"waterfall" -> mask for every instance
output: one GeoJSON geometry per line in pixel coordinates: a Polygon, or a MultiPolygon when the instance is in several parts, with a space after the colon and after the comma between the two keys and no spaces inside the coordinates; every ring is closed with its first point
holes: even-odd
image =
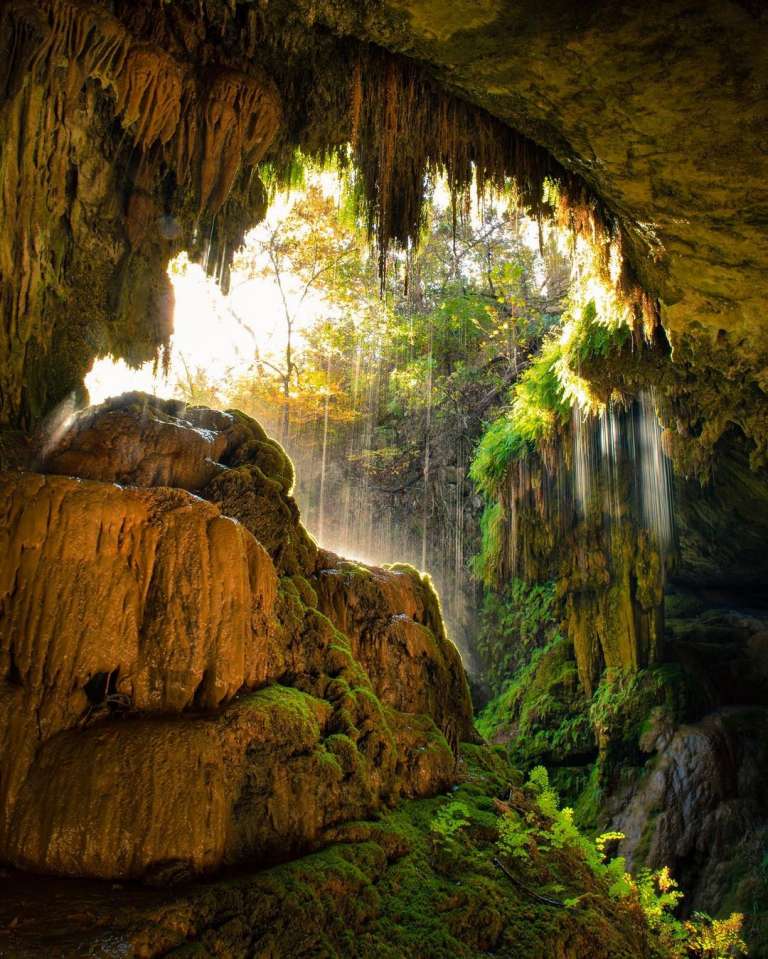
{"type": "Polygon", "coordinates": [[[615,535],[628,524],[638,531],[647,533],[652,546],[663,562],[674,549],[673,492],[671,465],[661,448],[661,428],[655,412],[654,394],[648,390],[628,404],[610,403],[597,415],[584,415],[574,408],[569,427],[560,440],[544,445],[540,451],[521,458],[509,466],[501,503],[504,528],[504,551],[501,557],[501,579],[518,576],[529,581],[548,579],[558,575],[556,567],[557,543],[571,542],[570,549],[593,548],[599,540],[610,556],[615,535]]]}
{"type": "Polygon", "coordinates": [[[579,516],[583,518],[588,514],[592,493],[592,480],[595,470],[595,465],[593,457],[593,445],[589,440],[589,434],[585,426],[582,413],[577,406],[572,409],[572,418],[571,427],[573,451],[573,479],[574,493],[579,516]]]}
{"type": "Polygon", "coordinates": [[[628,403],[609,403],[598,416],[573,412],[569,427],[554,439],[510,465],[502,498],[503,546],[499,570],[501,582],[518,576],[527,582],[557,581],[565,601],[564,620],[584,689],[591,695],[604,669],[621,668],[636,670],[659,661],[664,637],[663,597],[665,576],[674,547],[673,494],[670,464],[661,448],[661,429],[656,415],[653,393],[647,392],[628,403]]]}
{"type": "Polygon", "coordinates": [[[321,463],[318,516],[318,539],[322,544],[324,533],[325,509],[325,493],[327,462],[327,451],[330,393],[330,376],[331,356],[329,351],[327,356],[324,404],[323,427],[321,463]]]}
{"type": "Polygon", "coordinates": [[[422,533],[421,570],[427,570],[427,552],[429,505],[429,482],[430,460],[431,428],[432,400],[433,378],[432,373],[433,351],[433,334],[432,327],[430,324],[429,333],[428,370],[426,390],[426,396],[427,400],[423,476],[422,533]]]}
{"type": "Polygon", "coordinates": [[[576,513],[581,520],[586,519],[597,507],[596,496],[601,495],[599,506],[608,524],[614,524],[627,517],[650,533],[657,548],[664,556],[672,548],[674,537],[673,522],[671,466],[661,447],[661,428],[655,412],[655,399],[652,391],[643,391],[628,408],[611,403],[597,416],[583,416],[577,409],[573,409],[571,425],[571,480],[576,513]]]}
{"type": "Polygon", "coordinates": [[[672,495],[672,478],[670,462],[662,450],[661,441],[661,428],[656,415],[653,391],[644,391],[640,397],[638,414],[639,452],[642,507],[645,522],[664,553],[672,547],[674,537],[672,495]]]}

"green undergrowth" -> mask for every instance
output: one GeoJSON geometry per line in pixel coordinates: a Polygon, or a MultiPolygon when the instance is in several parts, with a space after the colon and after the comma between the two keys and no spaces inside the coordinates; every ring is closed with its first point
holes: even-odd
{"type": "Polygon", "coordinates": [[[613,317],[599,317],[594,301],[590,301],[580,308],[572,307],[564,314],[561,326],[543,339],[539,351],[529,357],[528,364],[511,389],[507,411],[490,423],[479,444],[469,473],[480,492],[490,499],[494,498],[511,462],[530,454],[545,441],[551,439],[569,419],[572,406],[578,401],[589,403],[589,397],[578,394],[588,388],[578,373],[583,362],[604,357],[623,348],[630,338],[630,329],[613,317]]]}
{"type": "Polygon", "coordinates": [[[589,704],[590,721],[600,737],[610,742],[615,760],[625,760],[640,752],[651,753],[662,728],[674,728],[693,711],[692,704],[696,702],[696,691],[679,664],[668,663],[633,672],[616,669],[606,671],[589,704]]]}
{"type": "Polygon", "coordinates": [[[572,644],[561,632],[554,584],[527,585],[514,580],[504,591],[486,595],[479,648],[486,651],[486,679],[493,697],[474,719],[477,730],[485,740],[506,744],[511,762],[524,773],[540,763],[550,769],[554,784],[575,808],[578,824],[595,831],[602,817],[605,794],[642,775],[651,767],[660,742],[666,741],[672,729],[701,711],[701,690],[678,664],[665,664],[631,673],[617,669],[607,670],[592,697],[586,695],[580,682],[572,644]]]}
{"type": "Polygon", "coordinates": [[[559,424],[564,423],[570,411],[558,374],[558,365],[563,358],[559,340],[551,335],[544,342],[541,349],[512,388],[509,407],[501,416],[490,423],[480,441],[470,468],[470,476],[481,494],[490,499],[494,498],[511,462],[531,453],[539,442],[553,435],[559,424]]]}
{"type": "Polygon", "coordinates": [[[484,678],[493,696],[498,696],[505,688],[510,677],[527,662],[534,650],[542,648],[559,637],[555,583],[528,584],[516,578],[499,590],[488,590],[484,595],[480,612],[478,635],[474,647],[483,665],[484,678]]]}
{"type": "MultiPolygon", "coordinates": [[[[525,783],[497,747],[464,746],[462,756],[463,781],[448,795],[406,802],[374,822],[347,823],[330,833],[333,844],[324,850],[250,876],[197,889],[189,903],[198,924],[187,940],[164,954],[179,959],[209,959],[213,956],[340,959],[471,959],[492,955],[515,959],[689,959],[725,959],[742,953],[739,915],[717,922],[701,915],[684,922],[673,915],[681,894],[666,870],[629,877],[622,859],[608,854],[621,836],[610,833],[591,841],[577,829],[571,809],[562,807],[543,767],[535,768],[525,783]]],[[[173,909],[156,917],[160,932],[178,913],[173,909]]]]}
{"type": "Polygon", "coordinates": [[[535,649],[528,660],[505,685],[501,693],[492,699],[476,719],[476,728],[485,739],[509,742],[510,755],[514,763],[525,770],[540,762],[557,765],[560,778],[558,783],[571,796],[583,789],[586,772],[581,764],[593,760],[596,749],[586,701],[580,685],[571,646],[567,639],[557,635],[545,647],[535,649]],[[574,782],[564,785],[569,776],[574,782]]]}
{"type": "Polygon", "coordinates": [[[477,716],[474,724],[483,739],[507,743],[512,762],[525,771],[540,763],[552,769],[559,789],[577,806],[579,823],[594,826],[598,818],[603,783],[617,771],[642,768],[655,751],[659,737],[686,719],[697,695],[678,664],[667,664],[630,674],[619,670],[607,672],[592,697],[587,699],[580,684],[571,642],[556,632],[543,647],[533,649],[496,695],[477,716]]]}
{"type": "Polygon", "coordinates": [[[485,593],[477,647],[485,669],[485,678],[493,697],[476,718],[476,727],[484,739],[509,742],[513,763],[526,770],[541,762],[577,765],[594,750],[595,744],[589,721],[588,704],[581,688],[571,643],[560,633],[555,583],[527,584],[516,578],[501,591],[485,593]]]}
{"type": "Polygon", "coordinates": [[[652,950],[649,930],[635,894],[618,895],[612,877],[592,867],[583,849],[539,808],[536,790],[526,786],[498,748],[464,746],[462,756],[463,781],[449,795],[405,802],[376,821],[345,824],[330,834],[333,844],[324,850],[248,878],[211,886],[194,906],[199,927],[186,943],[168,952],[168,956],[207,959],[214,956],[313,957],[332,959],[472,959],[490,954],[516,959],[548,959],[553,956],[592,959],[638,959],[676,955],[652,950]],[[508,849],[511,801],[530,827],[553,830],[560,839],[528,839],[525,857],[508,849]]]}

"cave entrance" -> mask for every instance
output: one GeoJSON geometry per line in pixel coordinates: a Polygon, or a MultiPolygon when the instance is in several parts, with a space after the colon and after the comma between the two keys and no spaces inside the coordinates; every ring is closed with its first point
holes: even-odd
{"type": "Polygon", "coordinates": [[[482,589],[470,563],[480,550],[482,502],[468,472],[483,429],[508,403],[510,389],[545,340],[555,334],[573,297],[593,296],[597,285],[592,249],[549,218],[525,215],[513,184],[503,191],[474,191],[471,200],[457,204],[445,180],[438,180],[427,196],[421,242],[388,251],[383,266],[351,204],[349,178],[337,170],[307,165],[300,186],[275,197],[264,222],[254,229],[234,258],[227,293],[207,270],[181,253],[168,267],[175,293],[174,339],[166,372],[149,363],[137,370],[111,358],[97,361],[86,380],[92,403],[135,389],[197,405],[239,409],[258,420],[287,449],[296,466],[296,497],[305,524],[325,549],[375,564],[407,561],[433,575],[451,631],[470,666],[482,589]]]}

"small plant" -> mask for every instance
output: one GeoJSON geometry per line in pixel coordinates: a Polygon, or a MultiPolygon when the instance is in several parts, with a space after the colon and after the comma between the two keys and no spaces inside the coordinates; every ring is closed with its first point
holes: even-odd
{"type": "MultiPolygon", "coordinates": [[[[607,832],[593,840],[579,831],[573,820],[573,810],[567,807],[561,809],[556,791],[551,786],[546,768],[538,765],[531,772],[525,787],[533,796],[540,816],[530,813],[522,816],[513,809],[506,810],[500,819],[497,848],[502,855],[525,862],[535,850],[570,848],[579,851],[594,875],[607,885],[609,897],[618,900],[632,898],[639,904],[653,937],[654,955],[659,959],[728,959],[748,953],[741,936],[744,915],[735,913],[726,919],[713,919],[704,913],[696,913],[687,922],[676,917],[675,911],[683,896],[667,867],[657,870],[641,869],[634,878],[627,871],[624,856],[606,857],[607,846],[624,838],[621,832],[607,832]]],[[[565,908],[577,908],[582,896],[564,899],[565,908]]]]}
{"type": "Polygon", "coordinates": [[[459,801],[453,801],[442,807],[431,821],[430,829],[434,840],[441,844],[446,845],[453,841],[461,830],[470,823],[470,809],[466,804],[459,801]]]}
{"type": "Polygon", "coordinates": [[[530,854],[530,848],[537,831],[517,813],[511,810],[502,817],[499,826],[499,833],[497,843],[498,850],[503,855],[518,859],[526,859],[530,854]]]}
{"type": "Polygon", "coordinates": [[[741,937],[741,930],[744,918],[742,914],[734,913],[728,919],[716,920],[704,913],[696,912],[691,921],[685,923],[689,943],[703,959],[728,959],[739,954],[748,955],[747,947],[741,937]]]}

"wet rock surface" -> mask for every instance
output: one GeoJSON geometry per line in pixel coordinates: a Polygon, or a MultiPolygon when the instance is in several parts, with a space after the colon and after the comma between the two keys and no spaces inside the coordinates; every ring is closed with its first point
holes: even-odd
{"type": "MultiPolygon", "coordinates": [[[[621,847],[631,865],[668,866],[686,889],[686,910],[714,912],[723,908],[723,903],[738,903],[742,908],[763,893],[760,873],[768,829],[768,806],[764,787],[768,766],[768,709],[757,707],[730,707],[708,715],[696,724],[683,724],[660,739],[656,756],[638,785],[620,800],[624,808],[614,819],[615,826],[627,836],[621,847]]],[[[747,912],[764,909],[756,899],[747,912]]]]}
{"type": "Polygon", "coordinates": [[[0,649],[2,726],[0,792],[0,854],[4,860],[38,872],[110,878],[189,876],[240,861],[283,856],[318,844],[329,826],[374,812],[404,796],[426,796],[449,786],[454,776],[454,749],[470,728],[471,706],[458,652],[445,635],[435,593],[416,575],[363,568],[363,578],[391,586],[376,595],[378,620],[397,626],[379,636],[376,654],[367,656],[343,610],[345,592],[351,608],[360,604],[352,583],[335,590],[336,625],[322,614],[315,589],[317,548],[302,526],[291,496],[292,467],[280,448],[248,417],[180,406],[135,394],[84,412],[43,456],[44,473],[18,471],[1,474],[0,649]],[[198,488],[210,469],[238,482],[201,490],[218,504],[162,482],[198,488]],[[417,641],[401,638],[403,628],[417,632],[417,641]]]}

